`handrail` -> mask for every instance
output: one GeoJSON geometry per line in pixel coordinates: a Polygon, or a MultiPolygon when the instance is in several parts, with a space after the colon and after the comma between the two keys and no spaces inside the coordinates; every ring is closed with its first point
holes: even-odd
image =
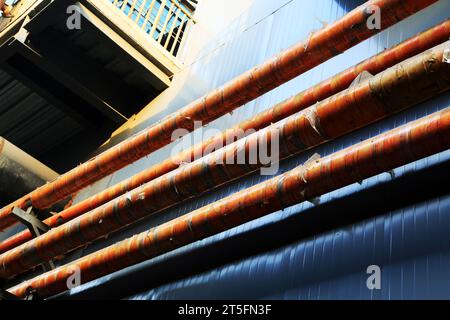
{"type": "Polygon", "coordinates": [[[119,10],[123,12],[127,17],[142,29],[166,51],[175,57],[176,56],[184,34],[184,31],[190,21],[195,24],[197,22],[189,11],[180,4],[178,0],[107,0],[111,3],[119,10]]]}

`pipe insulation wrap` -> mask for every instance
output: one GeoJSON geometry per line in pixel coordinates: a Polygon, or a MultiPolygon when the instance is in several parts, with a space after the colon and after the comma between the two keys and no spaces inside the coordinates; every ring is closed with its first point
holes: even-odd
{"type": "Polygon", "coordinates": [[[301,42],[264,63],[239,76],[222,87],[193,102],[180,110],[125,141],[63,175],[59,179],[36,190],[4,208],[0,212],[0,230],[12,225],[15,221],[10,213],[15,206],[25,209],[31,204],[38,209],[45,209],[99,180],[153,152],[171,143],[172,132],[176,129],[185,129],[193,132],[195,122],[200,121],[205,125],[298,76],[391,26],[418,12],[436,2],[438,0],[370,0],[352,11],[339,20],[312,34],[306,42],[301,42]],[[381,17],[382,30],[367,28],[368,10],[373,6],[378,6],[383,13],[381,17]]]}
{"type": "Polygon", "coordinates": [[[450,149],[450,107],[446,109],[345,149],[324,158],[315,160],[306,167],[302,166],[275,178],[240,192],[140,234],[82,258],[70,264],[49,272],[10,289],[10,292],[23,298],[29,288],[33,288],[42,299],[68,290],[66,281],[78,270],[81,277],[81,282],[85,283],[135,264],[145,261],[189,244],[220,233],[266,215],[371,177],[446,150],[450,149]]]}
{"type": "Polygon", "coordinates": [[[403,62],[336,95],[329,98],[282,121],[212,153],[205,157],[160,177],[47,233],[5,253],[0,256],[0,279],[9,279],[46,261],[85,245],[149,216],[232,181],[243,177],[262,168],[264,164],[257,150],[261,140],[270,145],[279,139],[279,155],[281,160],[341,136],[424,101],[450,89],[450,64],[445,62],[443,58],[445,50],[449,47],[449,41],[403,62]],[[237,162],[240,153],[247,159],[243,165],[237,162]],[[252,154],[259,155],[254,163],[248,161],[252,154]],[[234,165],[228,162],[230,154],[234,156],[234,165]]]}
{"type": "MultiPolygon", "coordinates": [[[[224,146],[234,141],[237,136],[244,138],[253,130],[260,130],[287,117],[292,115],[347,88],[358,78],[360,74],[366,72],[375,75],[400,62],[444,42],[450,38],[450,19],[405,41],[391,49],[382,52],[340,73],[335,76],[272,107],[226,131],[175,156],[151,167],[87,199],[68,208],[62,212],[47,219],[45,223],[52,227],[56,227],[98,207],[136,188],[178,168],[180,163],[191,163],[197,154],[207,154],[217,146],[224,146]]],[[[0,254],[12,249],[32,239],[31,233],[26,230],[0,243],[0,254]]]]}

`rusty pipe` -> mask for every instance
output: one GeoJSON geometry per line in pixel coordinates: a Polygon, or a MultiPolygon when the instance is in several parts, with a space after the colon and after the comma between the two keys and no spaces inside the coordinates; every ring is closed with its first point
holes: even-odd
{"type": "Polygon", "coordinates": [[[90,242],[105,236],[150,215],[155,214],[224,184],[245,176],[263,167],[264,163],[258,151],[263,142],[270,146],[278,142],[280,146],[279,157],[283,159],[321,144],[417,104],[450,89],[450,64],[445,61],[444,56],[450,47],[450,41],[436,47],[391,68],[376,76],[286,119],[281,123],[262,130],[194,162],[160,177],[39,237],[0,255],[0,279],[8,279],[57,256],[69,252],[90,242]],[[253,155],[257,157],[254,162],[249,161],[253,155]],[[242,165],[237,159],[246,159],[242,165]],[[230,164],[230,154],[234,162],[230,164]]]}
{"type": "MultiPolygon", "coordinates": [[[[253,130],[260,130],[287,117],[331,96],[349,87],[354,80],[364,71],[375,75],[404,60],[431,48],[449,39],[450,35],[450,19],[409,39],[394,47],[370,58],[326,80],[321,83],[290,98],[272,107],[226,131],[179,154],[158,164],[83,201],[46,220],[46,224],[52,227],[56,227],[98,207],[146,183],[178,168],[180,163],[191,163],[198,154],[205,155],[210,153],[214,146],[226,145],[233,141],[235,137],[244,138],[253,130]]],[[[31,233],[27,229],[7,239],[0,243],[0,254],[12,249],[32,239],[31,233]]]]}
{"type": "Polygon", "coordinates": [[[89,255],[69,264],[13,287],[8,291],[20,297],[25,297],[29,288],[35,289],[40,298],[46,298],[68,290],[67,281],[77,270],[81,278],[81,283],[85,283],[130,266],[150,259],[184,246],[238,226],[269,214],[371,177],[446,150],[450,149],[450,107],[446,109],[393,130],[318,160],[306,166],[301,166],[287,173],[216,202],[145,232],[89,255]]]}
{"type": "Polygon", "coordinates": [[[438,0],[370,0],[349,13],[339,20],[312,34],[306,42],[299,43],[259,66],[239,76],[222,87],[188,105],[179,111],[168,116],[158,123],[151,126],[143,131],[85,163],[63,175],[59,179],[36,190],[4,208],[0,212],[0,230],[17,223],[11,213],[14,207],[25,209],[30,206],[40,209],[45,209],[106,176],[171,143],[171,137],[174,130],[182,128],[193,132],[195,122],[200,121],[205,125],[311,69],[374,35],[436,2],[438,0]],[[381,12],[382,26],[381,30],[366,27],[372,6],[380,7],[381,12]]]}

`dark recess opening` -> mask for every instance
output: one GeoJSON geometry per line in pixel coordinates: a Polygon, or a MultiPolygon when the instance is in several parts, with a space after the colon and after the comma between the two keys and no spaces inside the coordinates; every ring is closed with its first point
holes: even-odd
{"type": "Polygon", "coordinates": [[[43,87],[48,89],[56,98],[62,100],[70,109],[61,110],[66,114],[82,124],[83,128],[82,132],[76,134],[51,150],[46,151],[42,153],[34,153],[24,148],[24,151],[29,153],[34,157],[58,172],[63,173],[68,171],[88,159],[93,152],[108,138],[115,128],[114,124],[103,116],[97,109],[87,107],[89,104],[62,85],[48,74],[39,68],[22,56],[15,54],[8,61],[9,65],[16,69],[17,71],[22,72],[29,78],[43,87]],[[80,120],[81,117],[84,121],[80,120]]]}

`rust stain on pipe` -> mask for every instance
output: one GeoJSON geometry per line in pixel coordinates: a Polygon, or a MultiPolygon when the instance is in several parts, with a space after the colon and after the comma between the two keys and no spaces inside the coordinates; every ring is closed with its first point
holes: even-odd
{"type": "Polygon", "coordinates": [[[203,158],[160,177],[146,184],[43,235],[5,253],[0,256],[0,279],[7,279],[55,257],[70,251],[118,230],[152,214],[156,213],[229,182],[249,174],[263,167],[262,159],[257,156],[257,162],[250,164],[248,160],[251,154],[255,154],[261,140],[270,144],[275,142],[273,138],[280,137],[280,159],[286,158],[379,120],[426,100],[450,89],[450,64],[444,61],[444,53],[449,46],[449,41],[387,70],[378,75],[321,102],[286,119],[280,124],[274,125],[217,151],[203,158]],[[245,156],[245,164],[228,164],[227,159],[231,153],[234,157],[242,149],[245,156]]]}
{"type": "Polygon", "coordinates": [[[100,277],[158,256],[199,240],[206,238],[287,207],[327,193],[387,171],[449,149],[450,145],[450,107],[442,111],[416,121],[313,162],[306,167],[299,167],[287,173],[226,198],[157,227],[82,258],[72,263],[25,282],[11,289],[10,292],[23,298],[29,288],[35,289],[41,298],[49,297],[67,290],[67,280],[77,268],[80,272],[82,284],[100,277]]]}
{"type": "Polygon", "coordinates": [[[199,121],[206,124],[247,103],[339,54],[376,34],[381,30],[367,28],[367,8],[378,6],[382,12],[382,29],[387,28],[438,1],[436,0],[371,0],[352,11],[336,22],[312,34],[307,43],[300,43],[285,51],[259,66],[239,76],[222,87],[188,105],[179,111],[165,118],[160,122],[63,175],[59,179],[36,190],[4,208],[0,212],[0,230],[17,223],[10,211],[16,206],[26,209],[30,204],[39,209],[45,209],[85,187],[151,153],[171,143],[171,137],[174,130],[182,128],[190,131],[194,131],[194,122],[199,121]]]}
{"type": "MultiPolygon", "coordinates": [[[[358,75],[365,71],[375,75],[404,60],[431,48],[449,39],[450,35],[450,19],[405,41],[393,48],[385,51],[358,64],[317,85],[290,98],[247,120],[215,137],[160,163],[81,202],[46,220],[46,224],[52,227],[56,227],[100,206],[146,183],[178,168],[180,163],[188,163],[193,161],[198,154],[206,155],[217,146],[224,146],[234,141],[233,138],[238,136],[238,132],[243,139],[250,130],[259,130],[265,128],[314,104],[348,88],[358,75]]],[[[0,243],[0,254],[12,249],[32,239],[31,233],[26,230],[7,239],[0,243]]]]}

